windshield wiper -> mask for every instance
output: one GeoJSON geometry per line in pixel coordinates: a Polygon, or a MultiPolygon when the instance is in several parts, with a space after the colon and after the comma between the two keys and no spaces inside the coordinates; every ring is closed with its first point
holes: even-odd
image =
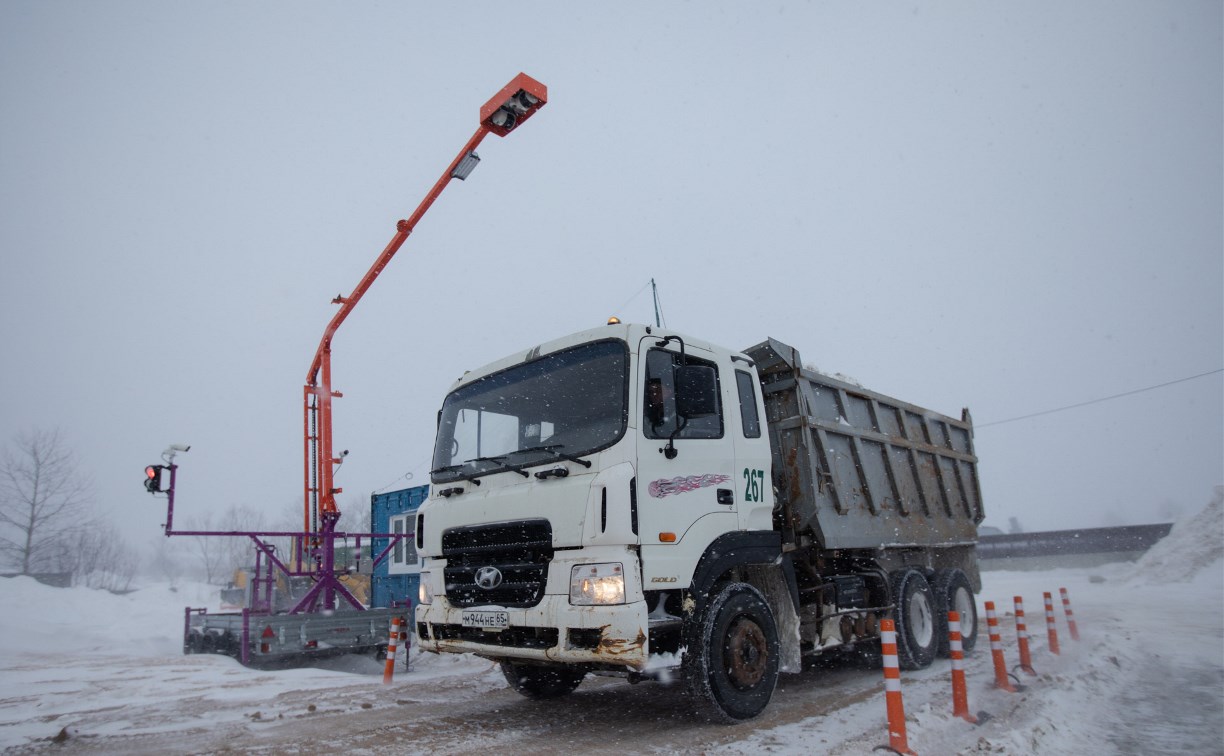
{"type": "MultiPolygon", "coordinates": [[[[507,460],[509,455],[494,455],[492,456],[484,456],[466,460],[464,464],[476,462],[486,462],[503,463],[507,460]]],[[[474,474],[471,478],[475,483],[478,476],[493,474],[503,470],[491,470],[474,474]]],[[[508,467],[504,469],[512,471],[529,478],[529,474],[522,470],[508,467]]]]}
{"type": "MultiPolygon", "coordinates": [[[[477,462],[484,462],[503,463],[508,459],[508,455],[493,455],[478,457],[466,460],[462,463],[445,466],[430,471],[431,474],[448,473],[460,471],[469,464],[477,462]]],[[[500,470],[490,470],[457,476],[459,480],[469,480],[476,485],[480,485],[480,477],[502,471],[500,470]]],[[[530,475],[522,470],[514,469],[512,470],[526,477],[530,475]]]]}
{"type": "Polygon", "coordinates": [[[508,458],[507,455],[495,455],[493,456],[483,456],[465,460],[463,464],[467,464],[475,462],[503,462],[508,458]]]}
{"type": "Polygon", "coordinates": [[[544,445],[515,450],[519,454],[539,451],[551,454],[558,458],[573,462],[582,465],[587,468],[591,467],[593,463],[587,460],[582,459],[574,455],[558,451],[558,449],[564,448],[564,444],[554,444],[550,445],[544,445]]]}

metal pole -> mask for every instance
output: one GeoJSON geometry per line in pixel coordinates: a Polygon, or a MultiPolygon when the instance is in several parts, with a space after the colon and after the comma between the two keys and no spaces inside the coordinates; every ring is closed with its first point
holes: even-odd
{"type": "Polygon", "coordinates": [[[164,529],[165,534],[167,537],[171,535],[173,531],[172,523],[173,519],[174,501],[175,481],[177,466],[172,463],[169,465],[170,473],[170,485],[167,493],[168,503],[167,520],[164,529]]]}

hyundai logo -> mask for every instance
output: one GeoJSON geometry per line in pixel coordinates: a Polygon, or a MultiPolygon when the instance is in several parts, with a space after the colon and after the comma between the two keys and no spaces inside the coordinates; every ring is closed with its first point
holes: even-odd
{"type": "Polygon", "coordinates": [[[500,586],[503,580],[502,574],[498,568],[491,566],[486,566],[478,569],[475,576],[475,583],[481,588],[485,590],[492,590],[500,586]]]}

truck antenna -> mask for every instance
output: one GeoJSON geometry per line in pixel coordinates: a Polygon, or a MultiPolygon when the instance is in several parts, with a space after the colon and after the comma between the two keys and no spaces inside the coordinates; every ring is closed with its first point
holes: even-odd
{"type": "Polygon", "coordinates": [[[652,278],[650,282],[653,298],[656,323],[656,327],[662,328],[660,315],[659,300],[655,280],[652,278]]]}

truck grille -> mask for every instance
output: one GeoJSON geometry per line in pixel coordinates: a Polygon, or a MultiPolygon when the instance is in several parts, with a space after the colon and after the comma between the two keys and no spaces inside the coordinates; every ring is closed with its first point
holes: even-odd
{"type": "Polygon", "coordinates": [[[553,555],[551,525],[547,520],[539,519],[447,529],[442,535],[442,552],[447,561],[445,571],[446,597],[453,606],[462,608],[487,605],[521,608],[535,607],[543,598],[548,565],[553,555]],[[485,568],[495,568],[497,580],[485,580],[486,587],[479,585],[477,578],[482,575],[487,578],[491,573],[485,568]]]}

